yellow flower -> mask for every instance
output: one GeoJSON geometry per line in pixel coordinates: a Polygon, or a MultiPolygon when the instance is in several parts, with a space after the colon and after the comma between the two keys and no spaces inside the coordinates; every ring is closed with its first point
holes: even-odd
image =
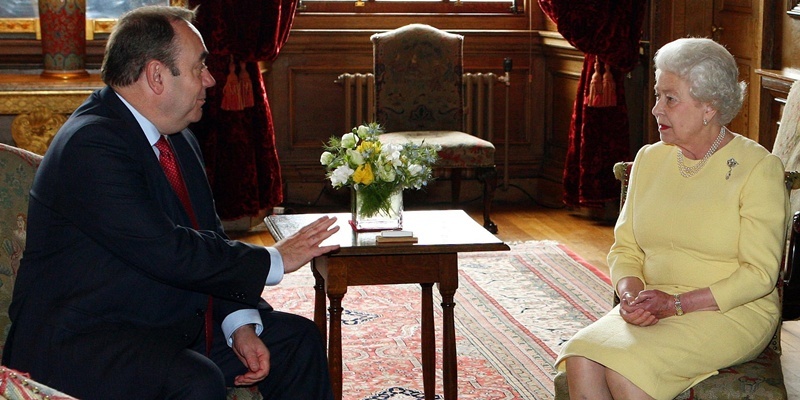
{"type": "Polygon", "coordinates": [[[358,146],[356,150],[365,155],[369,153],[369,152],[380,153],[381,149],[381,143],[374,141],[365,141],[367,140],[361,142],[358,146]]]}
{"type": "Polygon", "coordinates": [[[356,169],[352,176],[353,182],[359,184],[370,185],[374,180],[374,175],[370,164],[363,164],[356,169]]]}

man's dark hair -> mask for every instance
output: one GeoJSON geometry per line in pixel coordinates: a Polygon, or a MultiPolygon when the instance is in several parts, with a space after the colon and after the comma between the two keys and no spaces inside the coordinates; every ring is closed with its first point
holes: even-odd
{"type": "Polygon", "coordinates": [[[148,6],[135,9],[123,15],[118,21],[108,40],[101,69],[101,77],[104,83],[113,87],[123,87],[133,84],[141,74],[148,61],[157,60],[165,64],[174,77],[180,74],[176,61],[180,49],[175,39],[176,35],[171,22],[183,20],[192,23],[196,15],[195,10],[191,10],[180,7],[158,6],[148,6]]]}

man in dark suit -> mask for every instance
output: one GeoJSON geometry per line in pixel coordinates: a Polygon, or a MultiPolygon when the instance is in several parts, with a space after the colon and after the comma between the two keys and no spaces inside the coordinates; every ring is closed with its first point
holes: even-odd
{"type": "Polygon", "coordinates": [[[227,239],[216,214],[198,143],[186,126],[200,120],[206,89],[216,83],[203,63],[207,52],[199,33],[192,24],[194,12],[178,7],[145,7],[123,15],[109,39],[101,73],[107,87],[96,92],[71,116],[54,139],[38,171],[31,193],[26,249],[15,286],[10,313],[12,325],[4,351],[3,364],[31,374],[31,378],[83,399],[223,399],[226,385],[257,385],[266,399],[332,399],[324,345],[314,323],[305,318],[272,310],[260,297],[265,284],[274,284],[315,257],[337,248],[320,244],[335,232],[334,219],[323,217],[270,249],[227,239]],[[173,151],[189,197],[184,205],[158,161],[173,151]],[[213,323],[203,329],[209,297],[213,300],[213,323]]]}

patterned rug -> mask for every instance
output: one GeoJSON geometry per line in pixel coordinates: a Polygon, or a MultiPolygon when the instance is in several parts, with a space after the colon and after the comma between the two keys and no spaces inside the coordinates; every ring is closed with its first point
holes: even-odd
{"type": "MultiPolygon", "coordinates": [[[[555,373],[553,363],[562,344],[581,328],[589,324],[610,309],[612,296],[608,278],[564,246],[552,241],[532,241],[510,244],[510,252],[467,253],[459,256],[459,288],[456,294],[455,323],[457,339],[458,384],[459,398],[470,400],[511,399],[550,399],[554,397],[553,380],[555,373]]],[[[418,285],[387,285],[349,288],[343,300],[343,398],[349,400],[392,400],[423,399],[420,351],[420,290],[418,285]]],[[[265,296],[276,309],[313,317],[313,278],[308,267],[286,277],[279,287],[266,288],[265,296]]],[[[441,312],[437,290],[434,286],[437,345],[441,346],[441,312]]],[[[437,358],[437,399],[441,399],[441,347],[437,358]]]]}

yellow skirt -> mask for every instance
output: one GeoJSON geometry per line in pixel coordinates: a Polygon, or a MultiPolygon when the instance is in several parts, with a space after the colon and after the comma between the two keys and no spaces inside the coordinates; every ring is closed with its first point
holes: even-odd
{"type": "Polygon", "coordinates": [[[716,374],[719,369],[751,360],[758,356],[768,344],[778,325],[778,319],[763,311],[759,305],[772,306],[774,300],[769,298],[778,294],[774,292],[769,296],[733,309],[726,313],[715,311],[701,311],[663,319],[653,326],[641,327],[629,324],[621,318],[618,306],[594,323],[581,330],[564,345],[556,361],[557,370],[566,371],[564,360],[572,356],[581,356],[599,363],[621,374],[655,399],[671,399],[705,379],[716,374]]]}

